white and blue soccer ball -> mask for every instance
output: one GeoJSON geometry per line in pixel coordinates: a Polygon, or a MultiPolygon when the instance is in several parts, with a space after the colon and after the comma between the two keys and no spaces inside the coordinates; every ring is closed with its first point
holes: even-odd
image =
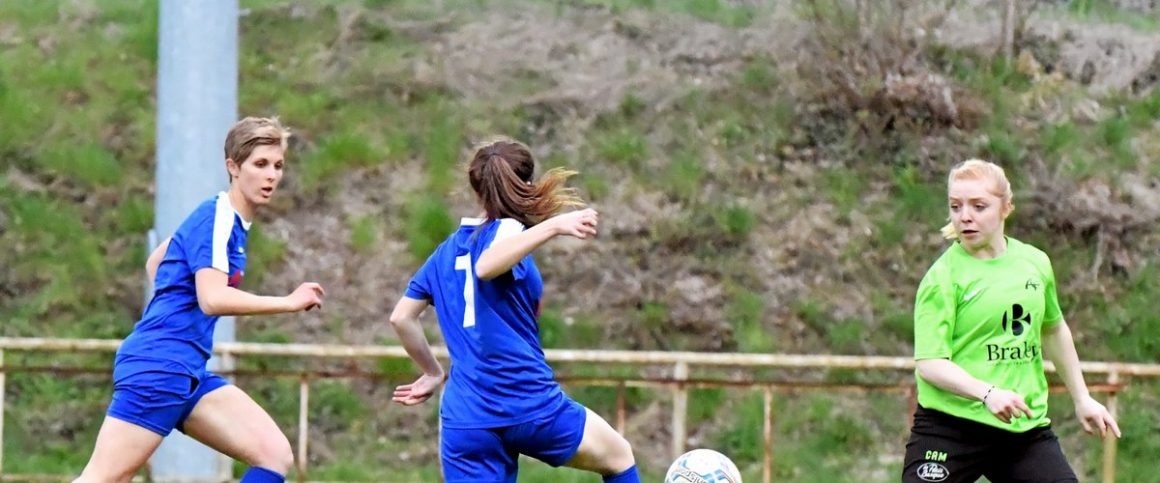
{"type": "Polygon", "coordinates": [[[716,451],[708,449],[695,449],[684,454],[677,458],[669,468],[664,479],[664,483],[741,483],[740,474],[735,464],[726,456],[716,451]]]}

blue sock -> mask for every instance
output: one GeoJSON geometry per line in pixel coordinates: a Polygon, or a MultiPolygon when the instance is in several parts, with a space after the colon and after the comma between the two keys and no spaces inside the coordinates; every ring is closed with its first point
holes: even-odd
{"type": "Polygon", "coordinates": [[[609,476],[604,476],[602,480],[606,483],[640,483],[640,479],[637,471],[637,467],[635,465],[618,474],[609,476]]]}
{"type": "Polygon", "coordinates": [[[241,477],[240,483],[285,483],[285,476],[274,471],[264,468],[255,466],[248,469],[241,477]]]}

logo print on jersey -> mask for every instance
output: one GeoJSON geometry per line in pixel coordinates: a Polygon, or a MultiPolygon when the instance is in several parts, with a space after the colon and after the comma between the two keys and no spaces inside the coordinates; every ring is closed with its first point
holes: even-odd
{"type": "Polygon", "coordinates": [[[227,285],[234,288],[239,287],[243,279],[244,273],[242,270],[237,270],[229,276],[227,285]]]}
{"type": "MultiPolygon", "coordinates": [[[[1040,359],[1041,353],[1041,346],[1032,342],[1034,338],[1022,338],[1013,344],[1008,345],[992,344],[985,344],[984,348],[987,354],[987,361],[999,363],[1021,363],[1040,359]]],[[[1024,334],[1031,327],[1032,314],[1018,304],[1014,304],[1009,311],[1004,313],[1002,319],[1002,333],[1009,331],[1013,336],[1018,337],[1024,334]]]]}
{"type": "Polygon", "coordinates": [[[1011,310],[1003,314],[1002,325],[1002,330],[1007,332],[1009,324],[1011,333],[1016,336],[1022,335],[1026,327],[1031,325],[1031,314],[1024,309],[1020,304],[1013,304],[1011,310]]]}
{"type": "Polygon", "coordinates": [[[1029,290],[1038,291],[1041,285],[1040,281],[1034,278],[1029,278],[1025,283],[1025,289],[1029,290]]]}
{"type": "Polygon", "coordinates": [[[930,482],[940,482],[946,480],[949,476],[949,470],[944,466],[938,463],[931,462],[927,462],[918,467],[916,474],[922,480],[930,482]]]}

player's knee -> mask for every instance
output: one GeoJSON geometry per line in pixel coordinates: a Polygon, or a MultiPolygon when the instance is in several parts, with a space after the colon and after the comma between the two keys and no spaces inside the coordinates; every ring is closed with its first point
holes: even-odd
{"type": "Polygon", "coordinates": [[[292,449],[287,438],[279,432],[264,439],[255,457],[255,461],[250,463],[254,466],[259,466],[279,473],[285,475],[293,468],[294,462],[294,457],[292,449]]]}
{"type": "Polygon", "coordinates": [[[611,443],[609,450],[608,466],[612,473],[620,473],[635,465],[635,461],[631,445],[623,436],[617,434],[616,438],[611,443]]]}

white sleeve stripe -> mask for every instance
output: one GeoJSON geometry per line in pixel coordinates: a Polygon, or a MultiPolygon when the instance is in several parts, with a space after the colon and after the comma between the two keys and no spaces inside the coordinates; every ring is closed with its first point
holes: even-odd
{"type": "Polygon", "coordinates": [[[222,193],[217,199],[213,225],[212,252],[212,267],[228,274],[229,270],[228,243],[234,223],[234,211],[228,200],[227,194],[222,193]]]}
{"type": "Polygon", "coordinates": [[[509,218],[505,218],[498,221],[500,223],[495,236],[489,246],[494,244],[507,238],[520,233],[524,230],[524,226],[517,220],[509,218]]]}

